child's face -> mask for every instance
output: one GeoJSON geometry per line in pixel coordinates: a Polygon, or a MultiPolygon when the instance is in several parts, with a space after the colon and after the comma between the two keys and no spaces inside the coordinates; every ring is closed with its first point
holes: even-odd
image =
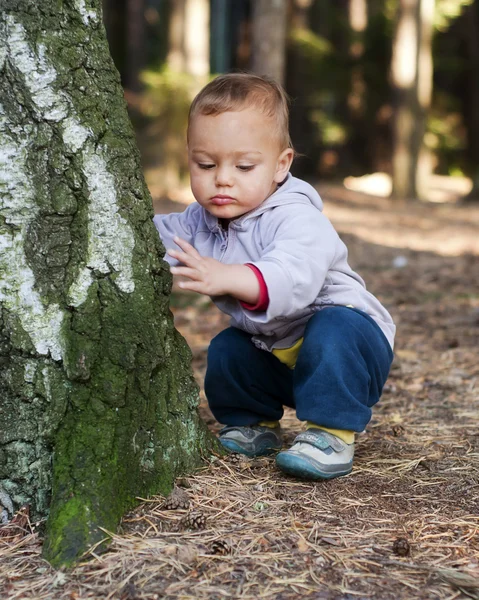
{"type": "Polygon", "coordinates": [[[284,180],[289,170],[293,155],[292,148],[281,151],[272,120],[253,107],[244,110],[227,112],[216,115],[196,115],[190,123],[189,130],[188,157],[192,191],[198,203],[215,216],[222,219],[233,219],[250,211],[258,206],[276,190],[277,184],[284,180]]]}

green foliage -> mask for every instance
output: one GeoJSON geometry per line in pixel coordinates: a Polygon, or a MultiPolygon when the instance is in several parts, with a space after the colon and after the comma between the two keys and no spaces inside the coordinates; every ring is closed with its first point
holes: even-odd
{"type": "Polygon", "coordinates": [[[350,58],[346,56],[327,38],[309,29],[296,28],[291,31],[289,42],[295,73],[293,86],[299,87],[290,91],[294,97],[302,96],[300,102],[294,102],[292,108],[292,132],[293,140],[299,151],[307,154],[315,163],[320,155],[321,149],[325,147],[332,148],[340,147],[347,142],[349,134],[347,124],[340,109],[342,103],[347,96],[349,88],[350,58]],[[295,129],[295,122],[301,120],[301,130],[295,129]]]}
{"type": "Polygon", "coordinates": [[[464,168],[463,161],[464,151],[467,145],[466,133],[459,103],[452,94],[436,89],[433,105],[429,114],[427,124],[427,129],[424,139],[426,147],[435,155],[437,164],[436,169],[437,173],[446,175],[463,174],[464,168]]]}
{"type": "Polygon", "coordinates": [[[474,0],[436,0],[436,5],[434,25],[437,30],[444,32],[450,27],[451,23],[461,15],[463,8],[472,4],[474,0]]]}
{"type": "Polygon", "coordinates": [[[333,55],[334,49],[331,43],[326,39],[317,35],[311,31],[301,28],[296,28],[291,31],[290,38],[291,40],[307,59],[322,61],[333,55]]]}
{"type": "Polygon", "coordinates": [[[193,98],[205,82],[189,74],[173,71],[165,65],[159,69],[146,70],[142,75],[142,80],[145,85],[145,90],[135,110],[130,111],[137,133],[138,142],[142,151],[143,163],[146,168],[153,165],[158,174],[160,179],[165,181],[165,192],[169,185],[176,185],[181,180],[187,178],[186,130],[187,126],[189,107],[193,98]]]}
{"type": "Polygon", "coordinates": [[[146,86],[146,90],[142,107],[142,111],[145,116],[152,118],[168,118],[171,126],[175,129],[186,126],[188,111],[192,96],[197,83],[196,79],[192,76],[186,73],[179,73],[172,70],[165,66],[158,70],[148,70],[143,73],[141,79],[146,86]]]}
{"type": "MultiPolygon", "coordinates": [[[[394,113],[394,98],[389,79],[392,44],[398,7],[398,0],[381,0],[368,8],[367,30],[361,34],[352,31],[347,18],[336,3],[315,1],[309,14],[308,28],[293,28],[290,37],[290,52],[294,58],[289,66],[288,83],[292,83],[290,92],[295,100],[292,110],[292,134],[299,151],[305,153],[311,160],[311,168],[322,175],[340,176],[352,173],[362,174],[378,168],[378,155],[383,169],[387,166],[391,144],[391,118],[394,113]],[[335,154],[333,167],[322,170],[323,155],[332,150],[335,154]],[[359,88],[353,84],[358,75],[361,83],[359,88]]],[[[435,156],[438,173],[448,173],[464,170],[464,158],[467,142],[463,111],[464,76],[472,68],[464,54],[463,24],[450,28],[473,0],[438,0],[435,9],[433,47],[435,79],[432,105],[427,125],[426,144],[435,156]]]]}

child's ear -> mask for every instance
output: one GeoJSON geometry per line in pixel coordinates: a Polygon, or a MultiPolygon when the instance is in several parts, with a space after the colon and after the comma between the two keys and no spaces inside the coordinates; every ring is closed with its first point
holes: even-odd
{"type": "Polygon", "coordinates": [[[275,175],[274,180],[277,183],[281,183],[286,177],[288,173],[291,166],[294,155],[294,152],[292,148],[286,148],[280,155],[277,162],[277,166],[275,175]]]}

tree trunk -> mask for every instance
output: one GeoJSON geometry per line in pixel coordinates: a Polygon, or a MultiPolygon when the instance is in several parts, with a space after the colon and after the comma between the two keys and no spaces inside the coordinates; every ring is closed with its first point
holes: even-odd
{"type": "Polygon", "coordinates": [[[431,101],[432,77],[432,54],[431,49],[434,6],[434,0],[400,0],[392,53],[391,77],[396,97],[396,103],[394,123],[393,161],[393,196],[399,199],[412,199],[424,197],[425,191],[425,181],[428,175],[427,155],[423,146],[427,112],[431,101]]]}
{"type": "Polygon", "coordinates": [[[479,7],[477,3],[474,3],[467,8],[462,18],[463,33],[464,37],[467,56],[466,85],[466,93],[463,101],[464,105],[465,125],[467,132],[468,143],[467,146],[467,154],[469,166],[469,175],[472,177],[473,187],[467,199],[476,201],[479,200],[479,113],[478,109],[479,103],[479,47],[477,42],[479,34],[479,7]]]}
{"type": "Polygon", "coordinates": [[[185,15],[185,38],[184,42],[185,52],[185,62],[186,72],[197,78],[200,88],[206,83],[206,79],[210,71],[210,64],[209,29],[210,17],[209,0],[187,0],[185,15]]]}
{"type": "Polygon", "coordinates": [[[185,20],[186,0],[170,0],[169,36],[169,48],[167,58],[167,62],[170,69],[176,72],[184,72],[186,61],[184,45],[185,27],[185,20]]]}
{"type": "Polygon", "coordinates": [[[171,7],[168,64],[173,71],[187,73],[198,79],[199,87],[203,85],[209,73],[209,58],[210,54],[209,43],[209,23],[210,17],[209,0],[175,0],[171,7]]]}
{"type": "Polygon", "coordinates": [[[0,376],[0,494],[7,509],[30,502],[34,519],[48,515],[44,555],[53,565],[69,564],[105,536],[99,527],[114,531],[124,511],[133,505],[136,497],[169,490],[176,474],[192,469],[211,445],[211,439],[197,414],[198,393],[190,369],[190,351],[174,327],[168,304],[171,281],[167,266],[160,258],[164,251],[151,221],[151,201],[141,173],[140,162],[117,73],[110,58],[100,12],[100,0],[65,0],[53,3],[34,0],[1,0],[0,35],[0,376]]]}
{"type": "Polygon", "coordinates": [[[141,72],[145,66],[146,61],[145,34],[145,19],[144,15],[145,9],[145,0],[127,0],[127,43],[126,66],[126,87],[133,92],[139,92],[142,88],[140,77],[141,72]]]}
{"type": "Polygon", "coordinates": [[[284,82],[285,68],[287,0],[256,0],[253,4],[253,27],[252,60],[252,71],[260,75],[268,75],[280,83],[284,82]]]}

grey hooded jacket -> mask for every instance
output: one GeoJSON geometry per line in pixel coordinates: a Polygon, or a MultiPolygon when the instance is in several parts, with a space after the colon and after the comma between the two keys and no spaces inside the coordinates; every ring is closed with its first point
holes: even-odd
{"type": "MultiPolygon", "coordinates": [[[[352,306],[368,314],[378,324],[393,348],[395,327],[390,315],[377,299],[367,291],[363,280],[350,267],[347,261],[347,249],[328,219],[322,213],[323,203],[315,189],[305,182],[289,174],[284,183],[258,207],[230,222],[227,230],[223,229],[217,219],[197,203],[190,204],[184,212],[154,216],[154,222],[166,248],[175,248],[173,237],[177,235],[192,244],[201,255],[211,257],[227,264],[253,264],[261,271],[268,289],[269,303],[267,310],[260,312],[247,310],[235,299],[229,296],[220,296],[211,298],[222,311],[231,316],[231,325],[252,334],[252,340],[257,347],[270,351],[274,348],[289,348],[302,336],[307,322],[313,313],[331,305],[352,306]]],[[[165,259],[172,265],[177,264],[176,260],[166,254],[165,259]]]]}

